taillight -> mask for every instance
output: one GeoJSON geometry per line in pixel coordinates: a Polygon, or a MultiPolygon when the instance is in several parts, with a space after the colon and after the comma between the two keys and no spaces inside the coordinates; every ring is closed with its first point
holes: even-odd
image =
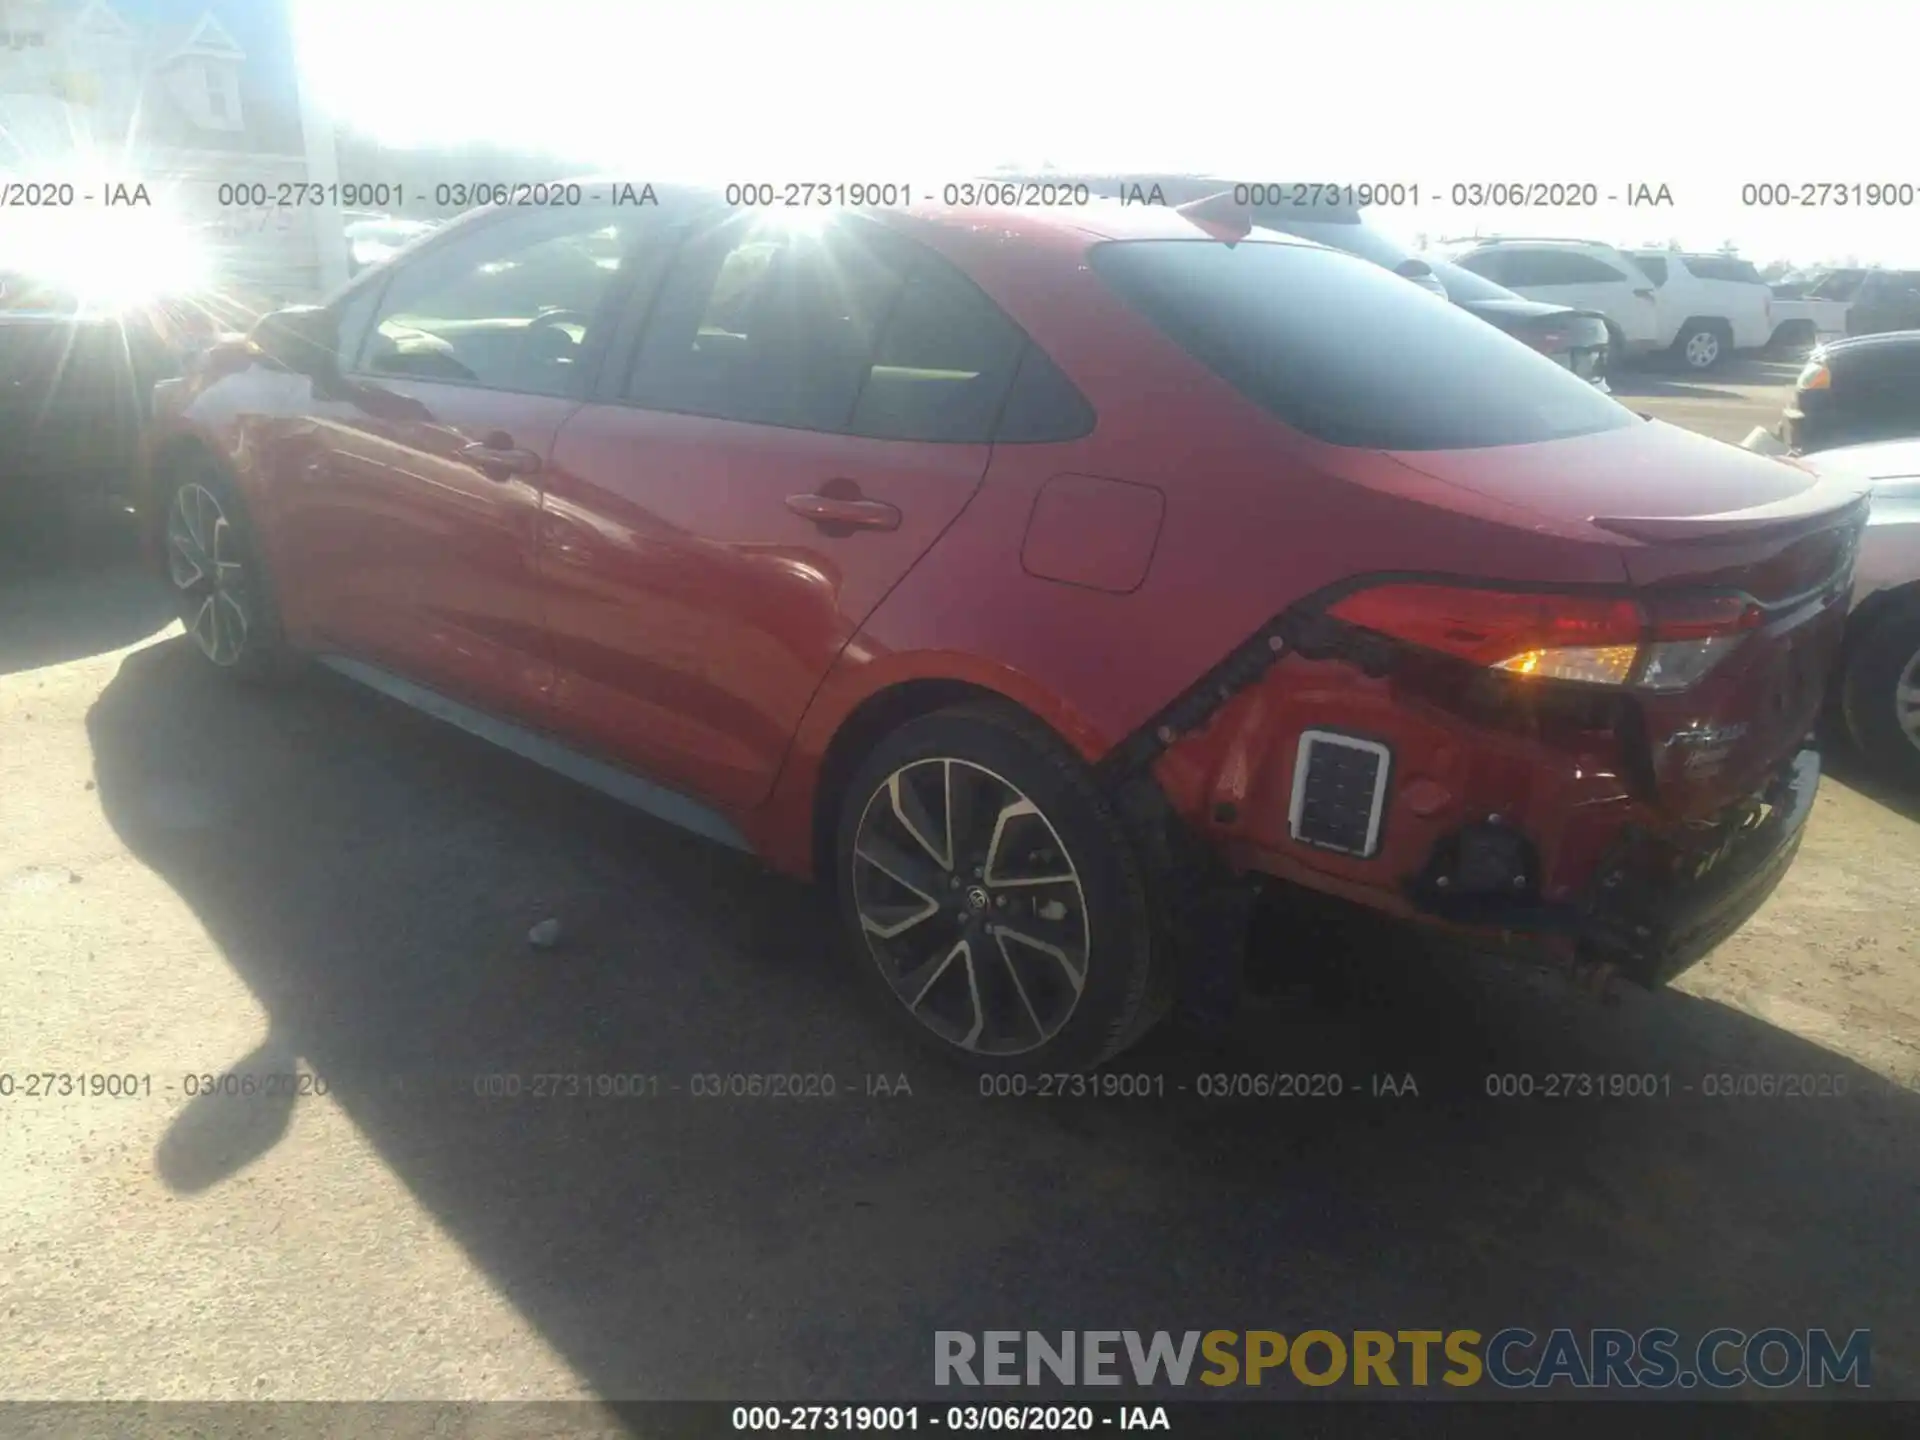
{"type": "Polygon", "coordinates": [[[1553,353],[1565,348],[1568,338],[1567,332],[1552,330],[1545,330],[1528,334],[1522,338],[1532,347],[1544,353],[1553,353]]]}
{"type": "Polygon", "coordinates": [[[1496,591],[1416,583],[1393,583],[1355,592],[1330,607],[1332,617],[1399,641],[1518,676],[1667,691],[1687,688],[1719,663],[1762,618],[1758,607],[1743,596],[1657,596],[1644,603],[1624,598],[1496,591]]]}
{"type": "Polygon", "coordinates": [[[1685,690],[1725,658],[1764,618],[1759,606],[1743,595],[1696,595],[1650,595],[1647,606],[1649,628],[1633,683],[1640,688],[1658,691],[1685,690]]]}
{"type": "Polygon", "coordinates": [[[1795,388],[1801,390],[1829,389],[1831,385],[1830,372],[1824,363],[1816,360],[1808,362],[1796,379],[1795,388]]]}

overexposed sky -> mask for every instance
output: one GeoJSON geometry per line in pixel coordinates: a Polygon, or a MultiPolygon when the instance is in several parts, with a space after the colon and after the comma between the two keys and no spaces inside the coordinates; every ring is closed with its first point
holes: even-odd
{"type": "Polygon", "coordinates": [[[1825,4],[1570,4],[1557,0],[1347,0],[1307,7],[1242,0],[975,0],[971,3],[698,0],[295,0],[304,68],[322,103],[340,119],[402,145],[484,140],[553,150],[641,175],[939,183],[1003,164],[1212,171],[1245,178],[1418,183],[1422,206],[1370,217],[1403,238],[1474,230],[1583,235],[1632,244],[1675,238],[1692,249],[1734,240],[1755,261],[1840,257],[1920,266],[1920,207],[1754,209],[1740,203],[1743,182],[1904,182],[1920,193],[1920,126],[1911,97],[1920,84],[1920,16],[1907,0],[1831,0],[1825,4]],[[1448,204],[1452,184],[1479,181],[1594,181],[1604,201],[1599,210],[1462,212],[1448,204]],[[1604,200],[1642,182],[1671,189],[1673,209],[1628,210],[1604,200]]]}

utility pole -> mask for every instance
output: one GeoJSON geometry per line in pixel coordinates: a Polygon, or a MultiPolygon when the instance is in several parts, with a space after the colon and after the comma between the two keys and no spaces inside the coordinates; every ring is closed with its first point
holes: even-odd
{"type": "MultiPolygon", "coordinates": [[[[304,70],[298,36],[293,20],[291,0],[279,0],[288,25],[295,64],[295,78],[308,183],[330,188],[322,193],[330,197],[339,182],[338,157],[333,118],[319,100],[313,78],[304,70]]],[[[309,210],[314,250],[317,260],[317,278],[322,295],[330,294],[348,279],[348,251],[343,214],[338,205],[330,201],[309,210]]]]}

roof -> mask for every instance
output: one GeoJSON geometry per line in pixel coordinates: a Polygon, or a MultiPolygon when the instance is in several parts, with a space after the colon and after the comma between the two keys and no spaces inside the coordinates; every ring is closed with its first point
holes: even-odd
{"type": "MultiPolygon", "coordinates": [[[[938,205],[917,207],[910,214],[949,228],[982,231],[1040,245],[1062,243],[1083,249],[1093,241],[1163,239],[1193,240],[1212,237],[1171,205],[1132,204],[1096,199],[1084,205],[1028,208],[1008,206],[947,207],[938,205]]],[[[1251,232],[1248,238],[1261,243],[1309,244],[1282,233],[1262,229],[1251,232]]]]}
{"type": "Polygon", "coordinates": [[[1820,348],[1828,356],[1836,354],[1857,354],[1864,351],[1885,350],[1920,350],[1920,330],[1903,330],[1839,338],[1823,343],[1820,348]]]}
{"type": "MultiPolygon", "coordinates": [[[[1123,203],[1114,199],[1095,199],[1084,205],[1035,206],[1001,205],[949,206],[934,200],[894,212],[875,210],[869,213],[902,215],[911,221],[1044,247],[1048,245],[1080,251],[1101,240],[1205,239],[1211,236],[1170,204],[1123,203]]],[[[616,173],[567,176],[565,180],[598,190],[623,185],[651,185],[661,204],[720,201],[721,186],[693,183],[664,183],[616,173]]],[[[1313,241],[1266,229],[1254,229],[1247,238],[1251,241],[1317,247],[1313,241]]],[[[982,183],[997,183],[1006,177],[987,177],[982,183]]]]}

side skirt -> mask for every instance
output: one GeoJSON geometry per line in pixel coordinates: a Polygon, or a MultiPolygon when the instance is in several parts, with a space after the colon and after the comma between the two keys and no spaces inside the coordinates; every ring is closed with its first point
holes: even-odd
{"type": "Polygon", "coordinates": [[[630,772],[588,756],[538,732],[461,703],[380,668],[347,657],[328,654],[314,657],[320,664],[352,680],[565,777],[666,822],[744,852],[753,853],[753,847],[729,821],[702,803],[646,780],[630,772]]]}

